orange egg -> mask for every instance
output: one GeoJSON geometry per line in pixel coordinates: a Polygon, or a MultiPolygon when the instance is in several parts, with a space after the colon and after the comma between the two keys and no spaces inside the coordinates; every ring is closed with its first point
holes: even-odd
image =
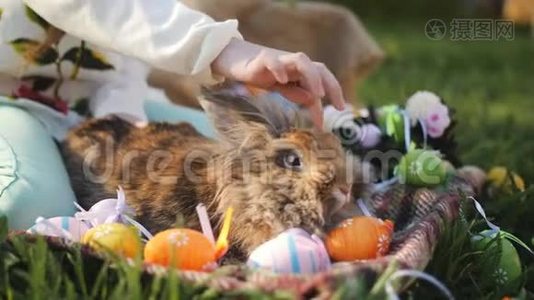
{"type": "Polygon", "coordinates": [[[188,229],[170,229],[159,233],[152,238],[146,245],[144,250],[145,262],[157,264],[165,266],[172,266],[184,270],[207,271],[212,269],[216,264],[216,252],[215,245],[208,240],[203,234],[197,231],[188,229]]]}
{"type": "Polygon", "coordinates": [[[389,220],[382,221],[378,218],[366,217],[355,217],[344,221],[336,228],[329,232],[325,242],[326,247],[331,258],[336,261],[351,261],[356,260],[371,259],[383,256],[388,252],[393,230],[393,223],[389,220]]]}

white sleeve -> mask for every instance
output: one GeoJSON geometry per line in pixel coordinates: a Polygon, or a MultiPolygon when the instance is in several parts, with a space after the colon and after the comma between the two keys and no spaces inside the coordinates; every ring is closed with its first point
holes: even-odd
{"type": "Polygon", "coordinates": [[[144,110],[144,104],[146,93],[148,89],[146,79],[149,70],[145,64],[139,61],[132,59],[127,59],[123,68],[121,68],[121,72],[117,78],[109,81],[99,87],[90,100],[89,105],[90,110],[95,118],[104,117],[108,115],[116,115],[134,124],[142,124],[147,122],[147,117],[144,110]]]}
{"type": "Polygon", "coordinates": [[[104,48],[112,50],[125,55],[136,57],[154,67],[184,75],[193,75],[209,81],[212,77],[210,66],[212,62],[230,41],[233,38],[242,38],[237,29],[238,24],[236,20],[230,20],[223,22],[216,22],[208,16],[200,12],[193,10],[176,0],[37,0],[23,0],[27,5],[51,24],[74,36],[104,48]]]}

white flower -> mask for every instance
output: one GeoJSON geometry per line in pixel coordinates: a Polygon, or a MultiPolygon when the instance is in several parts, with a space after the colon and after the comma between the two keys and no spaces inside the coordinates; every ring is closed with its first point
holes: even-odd
{"type": "Polygon", "coordinates": [[[409,171],[411,175],[417,176],[418,174],[422,174],[423,170],[423,164],[421,160],[415,160],[417,161],[413,161],[409,166],[409,171]]]}
{"type": "Polygon", "coordinates": [[[343,221],[340,225],[340,227],[348,227],[352,225],[353,223],[353,219],[347,219],[343,221]]]}
{"type": "Polygon", "coordinates": [[[383,234],[382,234],[378,237],[377,254],[379,255],[383,255],[387,253],[389,245],[389,239],[387,235],[383,234]]]}
{"type": "Polygon", "coordinates": [[[323,111],[323,118],[324,120],[323,125],[323,129],[328,132],[338,128],[343,127],[343,125],[354,124],[354,120],[355,116],[354,110],[352,106],[347,104],[344,110],[340,111],[335,108],[331,105],[326,106],[323,111]]]}
{"type": "Polygon", "coordinates": [[[168,242],[172,245],[176,246],[177,247],[181,247],[186,246],[189,242],[189,237],[183,232],[174,232],[168,235],[168,242]]]}
{"type": "Polygon", "coordinates": [[[413,127],[416,125],[418,121],[421,121],[426,128],[429,136],[435,138],[440,137],[451,123],[448,107],[441,103],[440,98],[434,93],[426,91],[418,91],[407,100],[406,111],[411,121],[413,127]]]}
{"type": "Polygon", "coordinates": [[[497,268],[499,269],[495,270],[493,275],[497,284],[502,285],[504,285],[508,280],[508,273],[503,269],[501,268],[497,268]]]}

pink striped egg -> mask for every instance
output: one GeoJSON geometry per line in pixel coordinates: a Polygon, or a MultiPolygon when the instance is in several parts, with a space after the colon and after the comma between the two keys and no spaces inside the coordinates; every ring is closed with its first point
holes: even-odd
{"type": "Polygon", "coordinates": [[[28,233],[35,234],[50,236],[60,237],[68,239],[75,241],[80,241],[84,234],[90,229],[90,225],[85,222],[72,217],[62,216],[64,217],[57,217],[46,219],[39,218],[34,226],[27,230],[28,233]]]}
{"type": "Polygon", "coordinates": [[[302,229],[298,228],[293,228],[282,233],[275,238],[262,244],[251,253],[247,262],[247,265],[252,268],[260,268],[270,270],[276,273],[297,273],[306,274],[324,271],[330,269],[331,263],[328,254],[324,245],[320,238],[314,235],[311,235],[302,229]]]}

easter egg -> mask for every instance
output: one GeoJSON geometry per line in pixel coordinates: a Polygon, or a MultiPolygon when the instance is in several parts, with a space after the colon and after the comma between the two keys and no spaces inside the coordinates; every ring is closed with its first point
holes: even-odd
{"type": "Polygon", "coordinates": [[[393,227],[393,223],[389,220],[382,221],[376,218],[363,216],[365,217],[356,217],[343,221],[339,226],[328,233],[326,240],[326,247],[331,258],[336,261],[348,261],[368,259],[372,259],[386,255],[389,250],[389,245],[392,239],[393,227]]]}
{"type": "Polygon", "coordinates": [[[501,189],[507,192],[511,192],[515,190],[524,191],[525,189],[525,184],[522,178],[517,174],[508,170],[507,168],[500,166],[494,167],[488,172],[487,179],[491,186],[501,189]]]}
{"type": "Polygon", "coordinates": [[[277,273],[293,273],[308,274],[328,270],[331,265],[327,252],[323,243],[317,236],[309,234],[301,228],[292,228],[280,234],[275,238],[264,243],[254,250],[248,258],[247,265],[252,268],[262,268],[277,273]]]}
{"type": "Polygon", "coordinates": [[[401,183],[404,183],[419,186],[432,186],[440,184],[444,182],[446,177],[447,171],[442,159],[439,157],[438,152],[434,151],[419,149],[410,151],[402,157],[395,171],[396,175],[399,176],[401,183]]]}
{"type": "Polygon", "coordinates": [[[382,133],[378,127],[376,125],[372,124],[363,124],[361,127],[361,131],[362,133],[360,142],[363,148],[369,149],[376,146],[379,142],[380,142],[382,133]]]}
{"type": "Polygon", "coordinates": [[[34,226],[27,230],[28,233],[59,237],[70,239],[77,242],[81,240],[84,235],[91,227],[85,222],[72,217],[62,216],[64,217],[56,217],[48,219],[44,219],[38,220],[34,226]]]}
{"type": "Polygon", "coordinates": [[[505,238],[501,233],[495,233],[489,230],[486,230],[475,236],[472,239],[475,249],[482,251],[490,251],[498,255],[498,262],[493,268],[490,275],[493,282],[499,289],[502,294],[515,293],[521,285],[521,276],[522,272],[520,259],[517,251],[510,241],[505,238]],[[499,234],[499,243],[494,239],[499,234]]]}
{"type": "Polygon", "coordinates": [[[149,263],[158,264],[164,266],[173,266],[179,269],[185,270],[206,271],[213,269],[216,265],[216,250],[215,245],[211,242],[201,233],[197,231],[188,229],[170,229],[157,234],[146,244],[144,252],[145,262],[149,263]]]}
{"type": "Polygon", "coordinates": [[[133,258],[141,255],[142,245],[137,229],[134,227],[118,223],[108,223],[106,224],[102,224],[92,228],[85,234],[81,242],[90,246],[98,250],[111,251],[122,256],[133,258]]]}

